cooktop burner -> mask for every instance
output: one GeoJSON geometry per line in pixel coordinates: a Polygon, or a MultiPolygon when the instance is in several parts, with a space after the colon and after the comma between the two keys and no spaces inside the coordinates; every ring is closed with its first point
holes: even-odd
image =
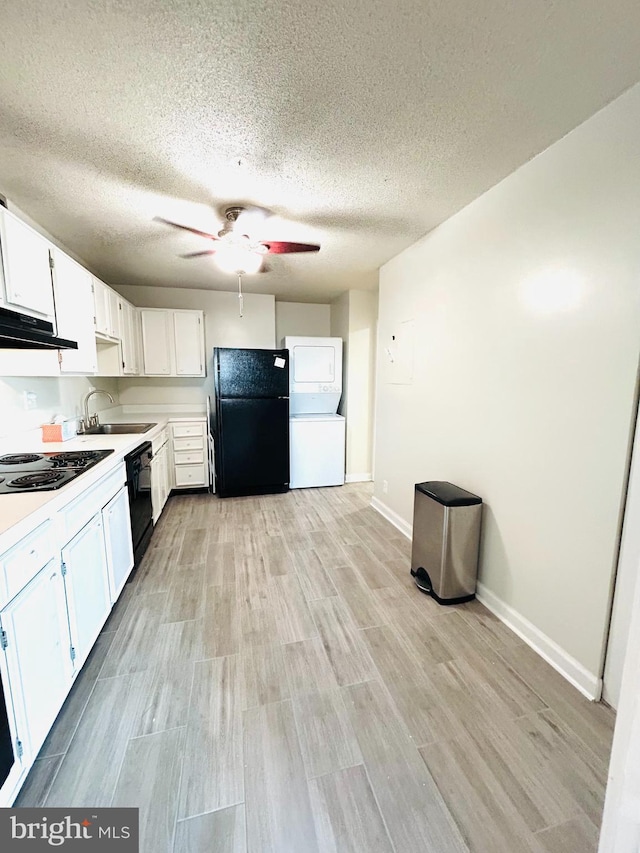
{"type": "Polygon", "coordinates": [[[0,456],[0,465],[21,465],[37,461],[42,458],[40,454],[15,454],[9,455],[0,456]]]}
{"type": "Polygon", "coordinates": [[[0,494],[40,491],[58,489],[112,453],[114,450],[85,450],[64,452],[12,454],[0,456],[0,494]]]}
{"type": "Polygon", "coordinates": [[[35,487],[52,484],[57,482],[64,478],[64,473],[46,472],[23,475],[11,480],[8,482],[8,486],[14,488],[35,487]]]}

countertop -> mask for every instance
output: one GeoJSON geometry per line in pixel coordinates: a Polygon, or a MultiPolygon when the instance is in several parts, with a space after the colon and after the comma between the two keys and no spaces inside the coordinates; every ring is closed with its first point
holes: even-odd
{"type": "Polygon", "coordinates": [[[5,551],[40,524],[61,509],[72,500],[122,463],[124,456],[140,444],[153,438],[171,421],[205,420],[206,414],[202,408],[182,406],[153,407],[145,406],[126,406],[105,410],[99,414],[102,423],[141,423],[152,422],[157,425],[143,434],[109,435],[82,435],[64,442],[42,442],[40,429],[26,432],[20,436],[11,436],[0,440],[0,455],[15,452],[57,452],[93,449],[113,449],[113,453],[59,490],[55,490],[9,495],[0,495],[0,554],[5,551]]]}

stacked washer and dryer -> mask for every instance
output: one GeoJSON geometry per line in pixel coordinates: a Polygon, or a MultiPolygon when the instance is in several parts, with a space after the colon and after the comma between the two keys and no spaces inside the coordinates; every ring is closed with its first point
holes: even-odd
{"type": "Polygon", "coordinates": [[[337,413],[342,391],[342,338],[286,336],[281,345],[289,350],[290,368],[290,488],[298,488],[343,485],[345,480],[345,418],[337,413]]]}

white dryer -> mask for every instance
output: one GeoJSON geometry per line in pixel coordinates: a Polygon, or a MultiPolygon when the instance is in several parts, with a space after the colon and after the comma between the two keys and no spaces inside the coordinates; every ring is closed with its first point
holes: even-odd
{"type": "Polygon", "coordinates": [[[299,488],[343,485],[345,480],[345,417],[335,414],[301,414],[290,416],[290,488],[299,488]]]}
{"type": "Polygon", "coordinates": [[[336,413],[342,392],[342,351],[343,343],[341,338],[286,336],[282,342],[282,346],[289,350],[290,368],[290,414],[303,414],[336,413]]]}

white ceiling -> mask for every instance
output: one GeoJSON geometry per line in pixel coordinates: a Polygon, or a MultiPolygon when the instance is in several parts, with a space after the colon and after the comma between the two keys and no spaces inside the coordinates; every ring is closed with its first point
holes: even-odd
{"type": "Polygon", "coordinates": [[[377,267],[609,102],[640,78],[640,5],[634,0],[394,0],[184,0],[180,2],[56,0],[4,0],[0,17],[0,191],[110,283],[233,289],[234,278],[216,271],[211,258],[181,260],[178,254],[207,248],[206,241],[151,221],[157,215],[217,232],[220,210],[232,202],[253,202],[276,213],[263,237],[321,242],[321,253],[270,259],[271,272],[245,279],[245,289],[295,301],[326,301],[347,288],[375,286],[377,267]]]}

